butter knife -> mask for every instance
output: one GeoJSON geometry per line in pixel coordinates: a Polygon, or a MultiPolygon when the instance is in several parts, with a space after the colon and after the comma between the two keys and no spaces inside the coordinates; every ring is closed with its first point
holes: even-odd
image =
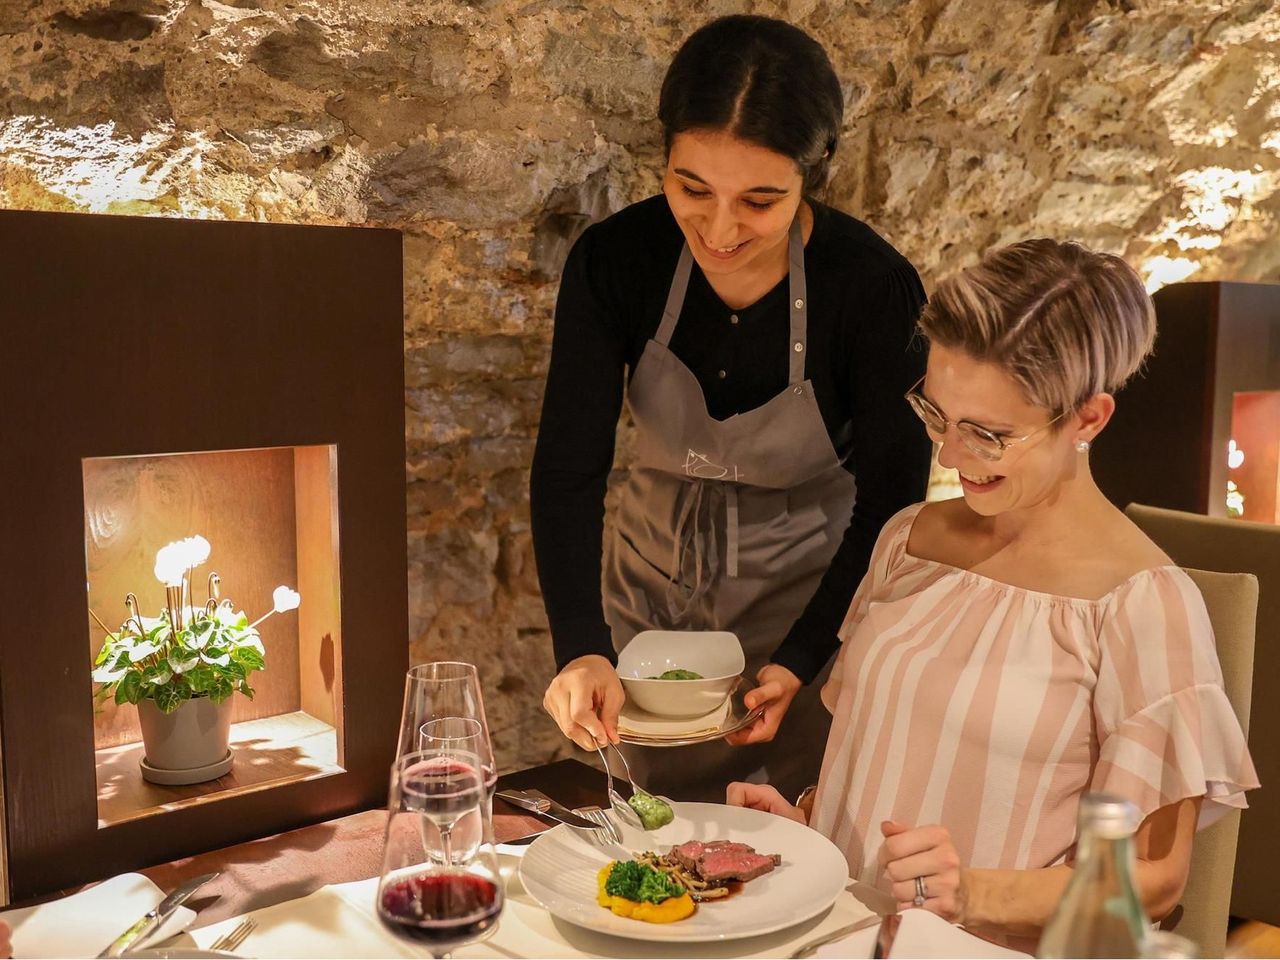
{"type": "Polygon", "coordinates": [[[496,792],[496,796],[516,806],[570,826],[587,829],[597,829],[599,825],[581,816],[536,790],[504,790],[496,792]]]}
{"type": "Polygon", "coordinates": [[[129,927],[97,957],[102,958],[118,958],[135,943],[157,930],[173,912],[195,893],[203,885],[219,876],[218,871],[193,878],[187,881],[168,894],[156,907],[149,911],[129,927]]]}
{"type": "Polygon", "coordinates": [[[807,942],[790,955],[793,960],[802,960],[811,956],[820,948],[843,939],[860,930],[880,924],[883,918],[877,915],[865,918],[854,923],[838,929],[826,935],[807,942]]]}

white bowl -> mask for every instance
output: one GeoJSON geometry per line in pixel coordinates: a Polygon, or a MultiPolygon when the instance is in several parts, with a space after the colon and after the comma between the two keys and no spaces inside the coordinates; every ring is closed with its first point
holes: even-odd
{"type": "Polygon", "coordinates": [[[619,654],[617,671],[629,700],[642,710],[660,717],[675,718],[699,717],[712,712],[722,705],[736,687],[745,667],[745,656],[736,634],[725,631],[678,631],[650,630],[638,633],[619,654]],[[701,680],[664,680],[650,679],[672,669],[685,669],[702,675],[701,680]]]}

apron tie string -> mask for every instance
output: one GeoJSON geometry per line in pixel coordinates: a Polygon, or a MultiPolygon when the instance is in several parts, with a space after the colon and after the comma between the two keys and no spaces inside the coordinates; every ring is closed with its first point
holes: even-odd
{"type": "Polygon", "coordinates": [[[726,499],[726,522],[727,576],[731,578],[738,578],[738,489],[736,484],[724,484],[726,499]]]}
{"type": "Polygon", "coordinates": [[[694,480],[690,484],[679,511],[674,534],[671,567],[672,573],[667,585],[666,596],[668,612],[676,625],[682,622],[712,586],[720,569],[715,520],[717,499],[723,498],[725,503],[726,535],[726,572],[729,577],[738,577],[738,493],[736,485],[706,480],[694,480]]]}

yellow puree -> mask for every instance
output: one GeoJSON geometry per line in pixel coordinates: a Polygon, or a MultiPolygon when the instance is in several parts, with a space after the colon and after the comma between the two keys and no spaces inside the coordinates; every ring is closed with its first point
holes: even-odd
{"type": "Polygon", "coordinates": [[[695,904],[687,891],[680,896],[667,899],[661,903],[637,902],[618,896],[609,895],[606,891],[606,883],[616,861],[611,861],[598,872],[598,901],[601,906],[610,909],[615,915],[653,923],[668,923],[685,919],[695,911],[695,904]]]}

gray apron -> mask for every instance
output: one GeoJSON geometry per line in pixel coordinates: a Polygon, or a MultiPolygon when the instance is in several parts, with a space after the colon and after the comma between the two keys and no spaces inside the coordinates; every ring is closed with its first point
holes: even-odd
{"type": "MultiPolygon", "coordinates": [[[[605,614],[616,651],[645,629],[732,630],[745,650],[747,682],[768,661],[814,593],[849,524],[855,491],[853,478],[842,465],[848,449],[836,452],[804,370],[807,341],[807,300],[801,227],[797,216],[789,235],[790,376],[786,389],[757,408],[718,422],[709,415],[698,379],[667,347],[683,306],[694,259],[687,245],[682,250],[659,329],[646,346],[629,384],[628,400],[638,432],[636,458],[622,496],[604,568],[605,614]]],[[[818,698],[822,677],[797,694],[773,742],[736,748],[722,741],[681,748],[624,747],[634,776],[645,788],[681,800],[723,801],[729,780],[773,783],[790,799],[816,781],[831,719],[818,698]]]]}

